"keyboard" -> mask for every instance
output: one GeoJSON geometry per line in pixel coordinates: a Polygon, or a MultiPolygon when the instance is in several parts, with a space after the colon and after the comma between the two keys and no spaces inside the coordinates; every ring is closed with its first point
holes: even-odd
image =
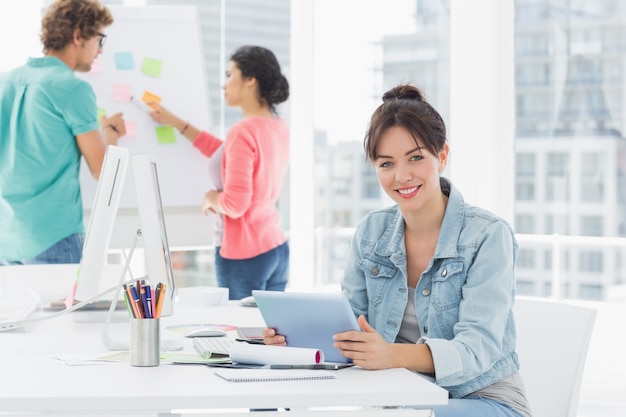
{"type": "Polygon", "coordinates": [[[39,309],[39,303],[29,303],[31,304],[1,305],[0,306],[0,331],[12,330],[24,326],[24,323],[14,323],[31,318],[39,309]]]}
{"type": "Polygon", "coordinates": [[[197,352],[205,358],[228,356],[230,347],[237,342],[233,339],[222,337],[197,337],[192,339],[193,345],[197,352]]]}

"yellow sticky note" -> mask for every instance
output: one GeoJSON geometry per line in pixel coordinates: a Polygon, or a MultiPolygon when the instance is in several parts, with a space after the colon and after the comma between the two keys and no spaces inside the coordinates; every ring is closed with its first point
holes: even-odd
{"type": "Polygon", "coordinates": [[[100,118],[105,115],[106,115],[106,110],[102,108],[97,108],[97,120],[100,121],[100,118]]]}
{"type": "Polygon", "coordinates": [[[158,96],[146,90],[146,92],[145,90],[141,99],[143,102],[149,105],[149,103],[154,102],[160,103],[162,98],[158,96]]]}
{"type": "Polygon", "coordinates": [[[155,128],[157,139],[158,144],[170,144],[176,142],[176,137],[174,129],[172,126],[159,126],[155,128]]]}
{"type": "Polygon", "coordinates": [[[161,76],[162,66],[162,61],[156,59],[148,58],[144,58],[141,71],[143,74],[157,78],[161,76]]]}

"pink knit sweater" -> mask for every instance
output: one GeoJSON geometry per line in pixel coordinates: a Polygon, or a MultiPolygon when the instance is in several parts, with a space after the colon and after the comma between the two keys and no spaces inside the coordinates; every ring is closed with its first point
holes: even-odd
{"type": "MultiPolygon", "coordinates": [[[[224,146],[222,165],[223,192],[220,194],[219,201],[224,211],[224,232],[220,253],[226,259],[246,259],[262,254],[284,243],[287,239],[280,225],[280,215],[276,207],[288,163],[289,153],[289,130],[285,121],[279,117],[271,118],[251,117],[238,122],[229,130],[224,146]]],[[[222,141],[208,132],[201,132],[192,144],[210,158],[222,141]]]]}

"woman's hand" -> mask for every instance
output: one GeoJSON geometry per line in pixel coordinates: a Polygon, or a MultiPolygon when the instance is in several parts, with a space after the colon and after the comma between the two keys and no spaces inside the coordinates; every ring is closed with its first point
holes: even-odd
{"type": "Polygon", "coordinates": [[[186,123],[186,122],[181,119],[161,105],[156,102],[151,102],[147,104],[154,110],[148,113],[154,121],[160,124],[172,126],[178,129],[179,131],[183,129],[186,123]]]}
{"type": "Polygon", "coordinates": [[[393,345],[385,341],[382,336],[371,327],[362,314],[358,319],[359,326],[363,332],[353,331],[339,333],[333,336],[335,342],[333,346],[341,351],[342,356],[353,360],[354,364],[366,369],[385,369],[393,367],[393,345]]]}
{"type": "Polygon", "coordinates": [[[216,190],[211,190],[206,193],[202,203],[201,209],[203,214],[207,215],[210,213],[215,213],[219,212],[218,207],[219,209],[219,195],[220,191],[216,190]]]}
{"type": "Polygon", "coordinates": [[[285,337],[281,335],[277,335],[275,329],[271,328],[264,328],[263,331],[264,343],[267,345],[286,346],[286,341],[285,337]]]}

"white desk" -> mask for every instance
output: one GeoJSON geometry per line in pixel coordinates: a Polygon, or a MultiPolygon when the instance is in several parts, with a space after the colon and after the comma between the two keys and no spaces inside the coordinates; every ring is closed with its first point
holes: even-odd
{"type": "MultiPolygon", "coordinates": [[[[102,324],[74,323],[71,315],[30,324],[27,333],[0,333],[0,413],[17,412],[79,415],[86,412],[106,415],[122,413],[168,413],[172,410],[247,408],[291,408],[367,406],[416,406],[425,408],[447,403],[447,391],[404,369],[374,371],[352,368],[337,371],[334,380],[275,382],[229,383],[214,375],[213,369],[203,365],[165,365],[148,368],[133,367],[126,363],[116,363],[100,365],[68,366],[50,358],[55,355],[69,355],[96,357],[107,352],[100,340],[102,324]]],[[[180,323],[203,323],[245,325],[263,325],[262,319],[256,308],[229,305],[204,308],[175,307],[174,316],[162,319],[161,335],[170,338],[182,336],[165,328],[170,325],[180,323]]],[[[112,333],[116,338],[128,337],[128,323],[112,324],[112,333]]],[[[185,350],[194,353],[190,339],[185,339],[185,350]]]]}

